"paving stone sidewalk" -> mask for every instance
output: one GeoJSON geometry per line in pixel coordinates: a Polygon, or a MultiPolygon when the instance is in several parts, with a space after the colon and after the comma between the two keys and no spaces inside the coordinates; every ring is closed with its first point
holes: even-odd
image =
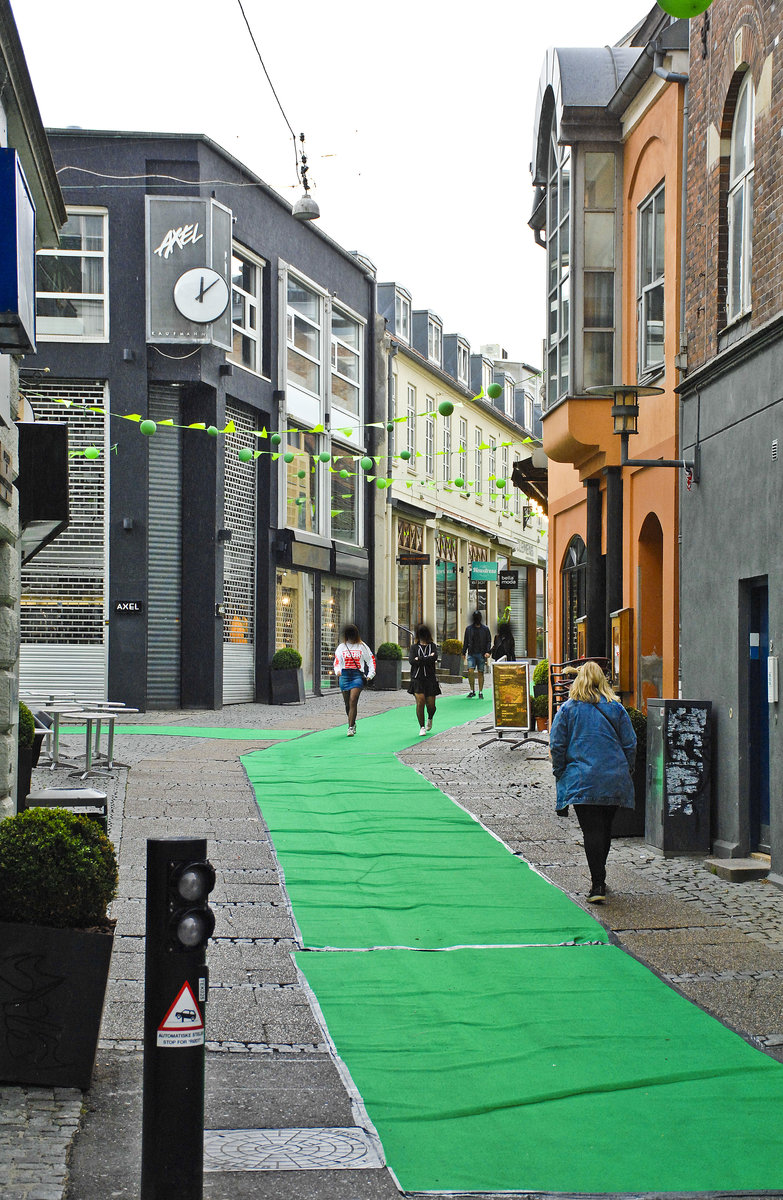
{"type": "MultiPolygon", "coordinates": [[[[117,920],[112,970],[93,1085],[88,1093],[58,1089],[0,1088],[0,1196],[5,1200],[138,1200],[143,1000],[144,860],[148,836],[205,835],[218,878],[213,900],[217,921],[208,956],[211,981],[208,1014],[206,1126],[216,1130],[350,1130],[361,1123],[290,959],[296,936],[273,852],[238,756],[273,743],[276,729],[322,729],[345,723],[340,697],[332,695],[297,706],[236,705],[217,713],[155,713],[132,718],[135,723],[268,729],[269,740],[247,742],[118,734],[115,747],[125,765],[97,783],[110,797],[110,832],[120,858],[120,891],[112,913],[117,920]]],[[[637,838],[615,841],[609,860],[610,902],[591,911],[620,943],[678,989],[783,1062],[783,893],[764,881],[731,884],[708,873],[698,858],[665,859],[637,838]]],[[[513,751],[507,741],[486,743],[487,718],[440,734],[434,731],[400,756],[473,814],[512,849],[581,904],[588,884],[578,824],[554,815],[554,789],[546,748],[532,743],[513,751]]],[[[295,1200],[389,1200],[398,1194],[386,1169],[366,1163],[363,1170],[339,1169],[319,1145],[308,1144],[307,1170],[254,1170],[246,1149],[221,1148],[230,1158],[205,1175],[205,1200],[280,1197],[295,1200]]],[[[360,718],[411,702],[405,693],[366,692],[361,701],[360,718]]],[[[64,785],[64,771],[35,773],[35,786],[64,785]]]]}

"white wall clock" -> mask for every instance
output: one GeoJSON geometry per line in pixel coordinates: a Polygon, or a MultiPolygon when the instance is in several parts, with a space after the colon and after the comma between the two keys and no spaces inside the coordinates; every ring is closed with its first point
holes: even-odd
{"type": "Polygon", "coordinates": [[[228,304],[230,295],[227,283],[217,271],[207,267],[197,267],[188,270],[179,277],[174,286],[173,295],[174,302],[179,312],[188,320],[202,324],[214,322],[223,314],[228,304]]]}

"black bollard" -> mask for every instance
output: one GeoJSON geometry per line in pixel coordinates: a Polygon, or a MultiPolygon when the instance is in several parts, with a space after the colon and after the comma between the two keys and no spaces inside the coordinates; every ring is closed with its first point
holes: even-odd
{"type": "Polygon", "coordinates": [[[206,858],[206,839],[183,837],[147,840],[147,874],[141,1200],[203,1200],[203,1174],[205,1015],[208,985],[205,949],[214,927],[214,915],[206,901],[215,884],[215,872],[206,858]]]}

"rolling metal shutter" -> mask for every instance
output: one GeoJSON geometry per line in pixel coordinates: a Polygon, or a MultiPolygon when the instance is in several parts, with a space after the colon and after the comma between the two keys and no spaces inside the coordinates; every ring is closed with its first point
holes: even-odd
{"type": "Polygon", "coordinates": [[[244,446],[255,447],[255,419],[251,411],[228,403],[226,413],[227,420],[233,420],[237,432],[225,436],[224,526],[231,531],[231,540],[224,544],[224,596],[225,614],[223,622],[223,703],[249,702],[255,700],[255,604],[256,476],[255,459],[245,465],[238,460],[238,450],[244,446]]]}
{"type": "Polygon", "coordinates": [[[157,422],[172,420],[176,428],[160,428],[149,440],[148,530],[147,709],[178,709],[180,705],[181,639],[181,544],[182,496],[181,430],[176,427],[180,422],[180,400],[174,389],[151,385],[149,392],[149,414],[157,422]]]}
{"type": "Polygon", "coordinates": [[[21,572],[20,628],[20,691],[24,694],[72,693],[89,700],[107,699],[107,529],[106,520],[109,479],[108,448],[107,387],[102,381],[45,381],[23,388],[38,421],[52,421],[68,425],[70,526],[43,548],[21,572]],[[97,459],[89,459],[79,452],[93,446],[102,451],[97,459]]]}

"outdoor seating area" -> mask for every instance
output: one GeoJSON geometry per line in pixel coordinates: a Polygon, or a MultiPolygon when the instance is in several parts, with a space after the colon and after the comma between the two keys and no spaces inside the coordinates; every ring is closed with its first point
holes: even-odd
{"type": "Polygon", "coordinates": [[[91,775],[109,772],[114,768],[114,742],[115,720],[117,715],[138,713],[138,709],[129,707],[121,702],[99,701],[69,693],[25,692],[20,697],[33,713],[37,730],[44,734],[38,766],[47,766],[53,771],[58,767],[71,767],[71,774],[85,780],[91,775]],[[64,752],[60,741],[69,726],[74,726],[73,733],[83,739],[81,753],[69,745],[64,752]],[[104,729],[106,733],[105,751],[102,747],[104,729]]]}

